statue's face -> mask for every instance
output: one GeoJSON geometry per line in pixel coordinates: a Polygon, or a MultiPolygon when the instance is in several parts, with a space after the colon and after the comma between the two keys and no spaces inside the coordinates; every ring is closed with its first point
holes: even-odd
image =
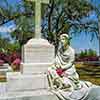
{"type": "Polygon", "coordinates": [[[67,46],[68,44],[68,40],[65,36],[61,36],[60,39],[60,41],[63,46],[67,46]]]}

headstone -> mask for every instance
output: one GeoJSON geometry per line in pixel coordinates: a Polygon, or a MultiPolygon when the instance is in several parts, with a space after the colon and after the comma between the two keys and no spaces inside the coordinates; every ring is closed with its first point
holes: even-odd
{"type": "Polygon", "coordinates": [[[49,63],[53,62],[53,59],[52,59],[54,56],[54,47],[50,44],[49,44],[47,40],[41,39],[32,39],[28,41],[28,42],[24,47],[24,60],[22,60],[26,63],[49,63]]]}
{"type": "Polygon", "coordinates": [[[43,39],[32,39],[28,41],[28,42],[24,47],[24,58],[23,60],[24,62],[21,67],[23,73],[33,74],[36,73],[43,73],[47,72],[48,67],[53,63],[54,59],[54,46],[48,43],[48,41],[43,39]]]}

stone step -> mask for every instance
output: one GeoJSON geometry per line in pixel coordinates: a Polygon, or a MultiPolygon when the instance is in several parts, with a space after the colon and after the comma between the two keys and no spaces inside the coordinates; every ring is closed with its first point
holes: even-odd
{"type": "Polygon", "coordinates": [[[48,67],[52,66],[52,63],[22,63],[21,66],[21,72],[24,74],[32,74],[43,73],[47,73],[48,67]]]}
{"type": "Polygon", "coordinates": [[[9,92],[5,94],[0,96],[0,100],[59,100],[56,96],[49,91],[45,89],[41,89],[41,90],[30,91],[18,92],[9,92]]]}
{"type": "Polygon", "coordinates": [[[39,89],[43,89],[48,88],[47,74],[46,76],[46,74],[42,74],[30,75],[22,74],[18,72],[19,73],[13,73],[15,72],[11,73],[12,72],[8,73],[7,74],[7,91],[10,91],[8,92],[13,91],[26,91],[39,89]]]}
{"type": "Polygon", "coordinates": [[[7,87],[7,82],[0,82],[0,96],[5,94],[7,92],[7,88],[6,85],[7,87]]]}
{"type": "Polygon", "coordinates": [[[10,66],[7,64],[3,64],[3,66],[0,66],[0,75],[6,75],[6,72],[12,72],[13,71],[11,67],[12,66],[10,66]]]}

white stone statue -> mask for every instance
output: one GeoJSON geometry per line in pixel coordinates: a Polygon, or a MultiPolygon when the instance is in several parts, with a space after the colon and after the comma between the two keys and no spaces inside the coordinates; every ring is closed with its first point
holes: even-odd
{"type": "Polygon", "coordinates": [[[62,100],[85,100],[85,99],[88,95],[90,88],[96,86],[91,83],[86,81],[81,81],[79,80],[79,76],[77,72],[76,71],[74,63],[75,59],[75,54],[74,49],[70,47],[69,36],[67,34],[63,34],[60,36],[60,40],[57,54],[53,65],[48,68],[48,78],[50,87],[53,93],[54,93],[62,100]]]}

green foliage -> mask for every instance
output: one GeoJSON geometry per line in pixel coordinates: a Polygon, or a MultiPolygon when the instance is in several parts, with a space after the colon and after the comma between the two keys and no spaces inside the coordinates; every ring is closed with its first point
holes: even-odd
{"type": "Polygon", "coordinates": [[[20,43],[22,45],[26,43],[28,39],[32,38],[33,36],[34,38],[34,17],[21,16],[17,19],[15,20],[17,21],[15,21],[17,25],[17,29],[13,32],[11,34],[12,37],[16,38],[16,41],[17,39],[20,43]]]}
{"type": "Polygon", "coordinates": [[[15,51],[21,52],[20,51],[21,48],[19,42],[10,43],[10,41],[6,38],[0,38],[0,52],[8,53],[9,54],[15,51]]]}
{"type": "MultiPolygon", "coordinates": [[[[92,10],[92,7],[87,1],[83,0],[54,0],[50,0],[50,2],[48,6],[44,5],[42,7],[42,16],[43,20],[48,22],[48,26],[46,27],[47,29],[43,28],[45,27],[43,24],[42,28],[42,32],[45,33],[45,32],[49,33],[53,33],[57,34],[63,32],[69,32],[70,28],[75,25],[69,22],[74,21],[78,21],[83,17],[88,15],[88,12],[92,10]]],[[[1,24],[5,21],[15,20],[16,26],[17,24],[16,34],[12,35],[18,38],[16,38],[16,39],[20,40],[19,38],[22,37],[25,35],[27,41],[27,35],[25,34],[30,33],[28,36],[29,37],[34,37],[29,35],[33,33],[34,33],[34,9],[35,3],[30,1],[24,0],[20,3],[15,5],[14,8],[9,4],[8,5],[7,0],[6,0],[2,2],[5,2],[7,6],[7,9],[0,7],[2,9],[0,13],[2,15],[0,16],[4,18],[5,19],[1,19],[1,24]],[[20,31],[20,33],[19,37],[17,36],[15,36],[19,33],[20,31]],[[22,8],[23,10],[23,11],[21,10],[22,8]]],[[[24,37],[23,40],[25,40],[24,37]]]]}
{"type": "Polygon", "coordinates": [[[89,49],[87,50],[86,48],[85,51],[80,51],[82,52],[78,55],[81,57],[92,56],[97,56],[97,52],[95,50],[89,49]]]}
{"type": "Polygon", "coordinates": [[[87,53],[87,56],[97,56],[97,55],[96,51],[95,51],[91,49],[89,49],[87,53]]]}
{"type": "MultiPolygon", "coordinates": [[[[47,5],[44,4],[42,7],[42,21],[45,22],[46,22],[46,24],[42,23],[42,32],[44,37],[49,40],[49,42],[53,43],[54,44],[56,49],[57,49],[59,38],[60,33],[70,33],[70,30],[74,30],[75,33],[80,32],[80,31],[85,29],[88,30],[90,26],[88,25],[92,23],[93,22],[89,23],[82,23],[80,20],[85,17],[89,15],[89,12],[93,9],[90,3],[87,2],[89,1],[83,0],[50,0],[50,3],[47,5]]],[[[35,4],[34,2],[26,0],[22,0],[21,3],[17,4],[13,7],[9,4],[8,5],[7,0],[1,0],[1,1],[6,3],[7,7],[5,8],[0,6],[0,25],[2,25],[12,20],[14,20],[14,21],[16,25],[16,29],[15,31],[11,33],[11,36],[17,40],[20,43],[20,47],[21,46],[27,42],[30,38],[34,37],[34,17],[35,11],[34,13],[35,4]]],[[[92,28],[93,30],[93,27],[92,28]]]]}
{"type": "Polygon", "coordinates": [[[51,0],[50,4],[49,5],[48,12],[46,13],[47,17],[45,17],[45,20],[49,21],[48,22],[48,27],[44,28],[43,32],[44,34],[46,30],[48,34],[47,37],[47,39],[55,45],[56,49],[57,49],[60,33],[65,33],[70,34],[71,31],[69,30],[74,30],[74,33],[80,32],[85,29],[88,30],[86,27],[90,27],[89,24],[91,23],[84,23],[84,25],[81,21],[81,19],[88,16],[90,11],[92,10],[92,6],[86,1],[79,0],[75,1],[77,0],[51,0]],[[51,38],[52,35],[53,38],[51,38]],[[51,36],[50,35],[51,33],[51,36]]]}
{"type": "Polygon", "coordinates": [[[8,53],[12,53],[16,51],[16,52],[20,52],[21,48],[19,42],[14,42],[16,43],[10,43],[7,49],[8,49],[8,53]]]}

